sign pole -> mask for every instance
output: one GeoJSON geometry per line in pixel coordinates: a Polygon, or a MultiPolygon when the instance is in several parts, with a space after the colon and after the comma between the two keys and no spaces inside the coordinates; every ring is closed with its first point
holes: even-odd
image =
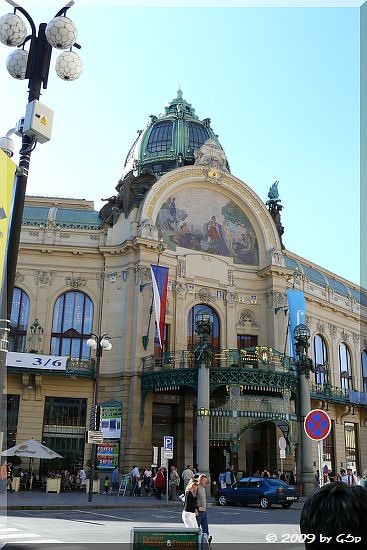
{"type": "Polygon", "coordinates": [[[166,466],[167,471],[166,480],[166,500],[168,504],[169,492],[169,460],[174,458],[173,457],[174,437],[172,436],[164,436],[163,441],[163,452],[164,458],[166,461],[166,466]]]}
{"type": "Polygon", "coordinates": [[[323,483],[322,461],[322,440],[319,440],[318,443],[318,457],[319,475],[319,487],[322,487],[323,483]]]}
{"type": "Polygon", "coordinates": [[[166,502],[168,505],[169,493],[169,461],[167,461],[167,465],[166,486],[166,502]]]}

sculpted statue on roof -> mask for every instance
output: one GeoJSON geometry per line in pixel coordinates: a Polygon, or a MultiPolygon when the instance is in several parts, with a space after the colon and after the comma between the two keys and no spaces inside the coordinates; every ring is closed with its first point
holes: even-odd
{"type": "Polygon", "coordinates": [[[103,222],[112,226],[117,222],[121,214],[124,213],[126,219],[129,215],[134,207],[138,207],[152,186],[157,181],[157,177],[151,169],[146,169],[138,176],[134,176],[132,171],[128,172],[124,178],[120,179],[116,187],[118,194],[102,200],[108,202],[100,210],[99,215],[103,222]]]}

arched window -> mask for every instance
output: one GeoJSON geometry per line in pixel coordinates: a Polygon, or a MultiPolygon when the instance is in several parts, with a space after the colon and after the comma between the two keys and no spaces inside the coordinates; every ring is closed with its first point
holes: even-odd
{"type": "Polygon", "coordinates": [[[199,339],[198,335],[195,331],[195,318],[196,314],[205,312],[206,313],[210,313],[213,317],[213,323],[212,332],[209,340],[214,350],[220,350],[220,331],[219,320],[217,315],[215,311],[209,306],[205,304],[198,304],[193,307],[190,311],[188,316],[187,333],[187,345],[188,349],[193,350],[198,343],[199,339]]]}
{"type": "Polygon", "coordinates": [[[362,383],[363,391],[366,392],[367,392],[367,351],[365,350],[363,350],[361,354],[361,359],[362,379],[362,383]]]}
{"type": "Polygon", "coordinates": [[[51,354],[55,355],[68,356],[81,359],[90,357],[90,349],[86,343],[92,331],[93,321],[93,304],[90,298],[84,293],[77,291],[70,291],[61,295],[57,300],[54,307],[53,320],[51,339],[51,354]]]}
{"type": "Polygon", "coordinates": [[[315,382],[318,384],[324,384],[328,382],[328,373],[327,368],[328,358],[327,349],[325,341],[321,335],[316,334],[314,338],[314,364],[316,369],[315,378],[315,382]]]}
{"type": "Polygon", "coordinates": [[[348,347],[343,341],[339,346],[339,361],[340,373],[341,387],[344,389],[352,389],[352,370],[350,353],[348,347]]]}
{"type": "Polygon", "coordinates": [[[26,336],[29,319],[29,313],[30,303],[28,295],[18,287],[14,288],[11,313],[11,323],[9,337],[9,351],[18,352],[25,352],[26,342],[26,336]]]}

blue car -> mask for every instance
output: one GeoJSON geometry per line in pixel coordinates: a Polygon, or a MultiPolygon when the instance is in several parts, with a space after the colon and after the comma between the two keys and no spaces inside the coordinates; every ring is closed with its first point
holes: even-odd
{"type": "Polygon", "coordinates": [[[244,477],[230,487],[218,490],[215,495],[216,504],[223,506],[231,504],[244,504],[242,505],[255,504],[260,505],[261,508],[269,508],[272,504],[276,504],[280,505],[284,508],[289,508],[293,503],[299,499],[299,494],[297,488],[293,485],[289,485],[277,478],[255,477],[244,477]]]}

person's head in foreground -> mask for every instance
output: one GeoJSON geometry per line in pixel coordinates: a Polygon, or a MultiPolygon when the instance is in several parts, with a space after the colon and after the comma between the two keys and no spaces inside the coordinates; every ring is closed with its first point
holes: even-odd
{"type": "Polygon", "coordinates": [[[322,549],[335,550],[345,548],[344,544],[348,543],[352,548],[367,548],[367,490],[360,486],[349,486],[341,482],[334,482],[326,484],[312,494],[305,503],[300,519],[300,529],[304,539],[306,548],[311,550],[322,549]]]}

